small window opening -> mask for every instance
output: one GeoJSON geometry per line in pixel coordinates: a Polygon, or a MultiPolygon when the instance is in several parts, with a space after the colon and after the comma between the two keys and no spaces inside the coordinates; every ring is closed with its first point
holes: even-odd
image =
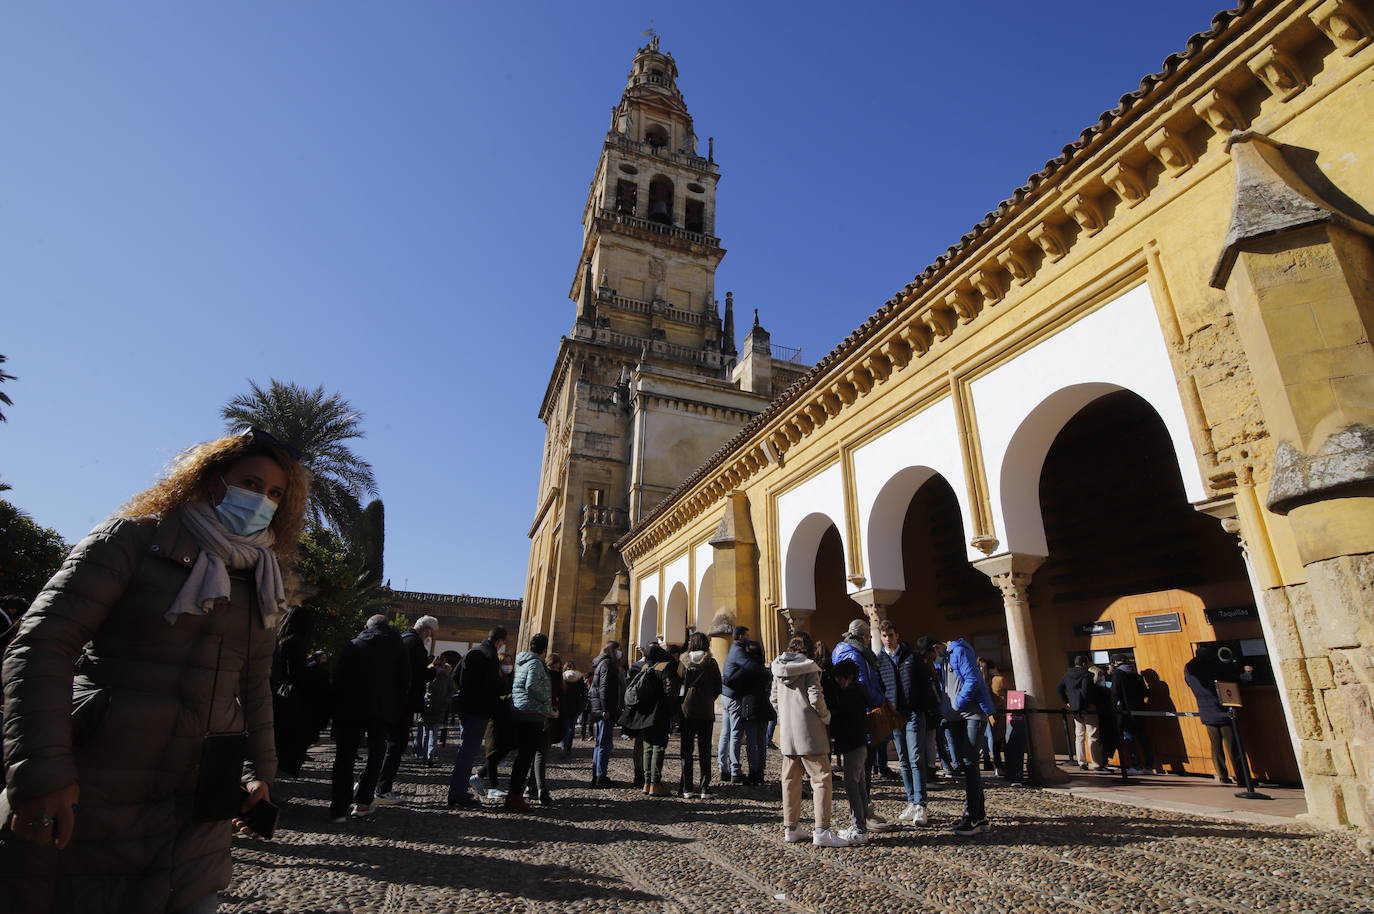
{"type": "Polygon", "coordinates": [[[704,202],[697,200],[688,200],[685,205],[684,226],[688,231],[701,233],[705,231],[704,224],[704,202]]]}
{"type": "Polygon", "coordinates": [[[654,178],[649,184],[649,199],[648,218],[652,221],[664,224],[673,224],[673,207],[674,187],[671,181],[666,177],[661,175],[654,178]]]}
{"type": "Polygon", "coordinates": [[[653,125],[645,130],[645,141],[655,149],[663,147],[668,144],[668,137],[667,132],[661,125],[653,125]]]}
{"type": "Polygon", "coordinates": [[[634,216],[637,206],[637,183],[622,179],[617,181],[616,194],[616,212],[634,216]]]}

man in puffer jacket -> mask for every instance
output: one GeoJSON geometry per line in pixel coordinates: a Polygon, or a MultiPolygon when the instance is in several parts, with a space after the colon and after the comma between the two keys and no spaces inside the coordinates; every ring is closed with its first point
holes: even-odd
{"type": "Polygon", "coordinates": [[[835,647],[832,653],[832,666],[837,665],[845,659],[853,659],[859,669],[858,680],[865,692],[869,711],[878,707],[886,701],[877,665],[877,659],[869,644],[871,628],[865,620],[857,618],[850,622],[845,636],[835,647]]]}
{"type": "Polygon", "coordinates": [[[531,638],[529,650],[518,652],[511,696],[517,754],[512,766],[510,788],[504,804],[507,809],[527,813],[530,809],[524,797],[526,780],[549,719],[553,717],[552,692],[548,670],[543,659],[548,647],[548,635],[539,632],[531,638]]]}
{"type": "Polygon", "coordinates": [[[989,832],[991,828],[986,816],[977,747],[982,745],[988,716],[995,711],[992,695],[978,667],[973,647],[965,639],[956,639],[946,644],[936,642],[936,683],[940,691],[940,711],[950,736],[951,748],[965,778],[966,801],[964,815],[954,827],[955,834],[966,837],[989,832]]]}
{"type": "Polygon", "coordinates": [[[840,847],[848,845],[831,831],[832,776],[829,761],[830,742],[826,726],[830,720],[830,711],[824,699],[819,665],[805,654],[805,641],[799,637],[792,637],[787,651],[774,660],[771,669],[773,676],[770,700],[779,717],[776,735],[782,760],[782,774],[784,842],[797,843],[810,839],[815,846],[840,847]],[[809,835],[800,825],[802,782],[803,772],[812,783],[815,830],[809,835]]]}

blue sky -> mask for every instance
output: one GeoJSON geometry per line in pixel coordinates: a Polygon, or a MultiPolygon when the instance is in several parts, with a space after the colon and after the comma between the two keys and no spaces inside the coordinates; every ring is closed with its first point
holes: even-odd
{"type": "Polygon", "coordinates": [[[16,401],[0,431],[0,478],[14,487],[6,496],[73,542],[154,477],[181,448],[220,433],[219,407],[253,380],[276,378],[340,392],[364,413],[367,437],[355,448],[374,465],[388,513],[387,574],[397,588],[520,596],[544,429],[536,416],[558,341],[576,316],[567,295],[580,245],[580,215],[612,106],[650,20],[680,65],[680,82],[702,138],[714,135],[720,171],[717,230],[729,252],[717,276],[718,295],[733,289],[740,309],[759,308],[774,340],[818,359],[1172,52],[1208,25],[1219,0],[1160,0],[1154,3],[716,3],[690,3],[6,3],[0,14],[0,350],[17,379],[3,387],[16,401]]]}

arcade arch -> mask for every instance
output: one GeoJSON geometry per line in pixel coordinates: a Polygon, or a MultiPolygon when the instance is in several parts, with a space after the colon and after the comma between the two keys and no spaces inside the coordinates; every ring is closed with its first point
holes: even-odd
{"type": "Polygon", "coordinates": [[[689,600],[686,586],[679,582],[674,584],[667,599],[663,628],[660,632],[666,644],[685,644],[687,636],[689,600]]]}
{"type": "MultiPolygon", "coordinates": [[[[658,633],[658,626],[659,604],[656,597],[650,596],[645,600],[640,615],[638,637],[634,646],[642,648],[655,641],[658,633]]],[[[626,650],[626,656],[633,658],[635,652],[626,650]]]]}
{"type": "Polygon", "coordinates": [[[714,564],[711,564],[701,573],[695,608],[695,616],[693,627],[695,631],[710,632],[714,615],[715,596],[714,591],[714,564]]]}

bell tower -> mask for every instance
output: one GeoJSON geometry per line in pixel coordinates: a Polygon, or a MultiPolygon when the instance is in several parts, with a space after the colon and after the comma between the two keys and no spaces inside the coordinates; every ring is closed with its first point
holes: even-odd
{"type": "Polygon", "coordinates": [[[573,326],[562,339],[539,414],[546,431],[519,639],[540,631],[550,634],[553,649],[585,668],[608,639],[628,643],[625,591],[617,583],[624,564],[614,544],[770,401],[780,388],[801,375],[805,366],[775,367],[767,380],[743,389],[738,379],[732,296],[727,296],[724,316],[716,305],[715,272],[725,253],[715,234],[718,172],[710,142],[704,157],[678,81],[679,71],[673,56],[661,50],[656,36],[635,54],[624,90],[613,109],[582,216],[582,242],[568,296],[575,302],[573,326]]]}
{"type": "Polygon", "coordinates": [[[722,355],[720,317],[715,298],[715,271],[725,253],[714,233],[719,170],[711,155],[701,156],[692,118],[678,85],[678,68],[673,56],[660,50],[657,35],[635,55],[620,102],[614,107],[583,215],[583,247],[569,295],[580,305],[572,338],[616,343],[628,336],[647,343],[650,358],[677,363],[695,373],[727,378],[732,357],[722,355]]]}

